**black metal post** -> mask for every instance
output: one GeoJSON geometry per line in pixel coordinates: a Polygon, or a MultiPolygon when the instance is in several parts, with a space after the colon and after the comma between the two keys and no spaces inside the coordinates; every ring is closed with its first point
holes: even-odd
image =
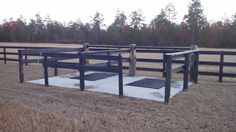
{"type": "Polygon", "coordinates": [[[166,66],[165,70],[166,68],[166,72],[165,87],[165,99],[164,100],[167,105],[169,103],[171,88],[171,83],[172,69],[172,56],[168,56],[170,55],[166,56],[167,63],[166,66]]]}
{"type": "Polygon", "coordinates": [[[44,60],[43,64],[44,70],[44,74],[45,86],[48,86],[49,85],[48,76],[48,67],[47,63],[48,65],[47,57],[48,56],[44,55],[44,60]]]}
{"type": "Polygon", "coordinates": [[[119,68],[119,96],[123,96],[123,72],[122,69],[123,71],[122,64],[122,57],[120,53],[119,55],[119,60],[118,64],[119,68]]]}
{"type": "Polygon", "coordinates": [[[19,65],[19,73],[20,83],[23,83],[24,81],[24,76],[23,69],[24,71],[23,66],[23,57],[20,50],[18,50],[18,55],[19,63],[18,61],[19,65]]]}
{"type": "Polygon", "coordinates": [[[184,72],[183,87],[183,91],[186,91],[188,87],[189,77],[189,63],[190,59],[189,61],[190,57],[190,54],[186,54],[185,57],[184,72]]]}

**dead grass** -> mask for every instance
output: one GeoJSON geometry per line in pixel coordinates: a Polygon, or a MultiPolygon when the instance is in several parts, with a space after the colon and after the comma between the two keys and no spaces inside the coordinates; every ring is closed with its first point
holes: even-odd
{"type": "MultiPolygon", "coordinates": [[[[186,92],[182,92],[173,98],[168,106],[158,102],[124,97],[121,98],[111,95],[87,91],[82,92],[76,89],[67,89],[56,87],[47,87],[26,83],[20,84],[18,80],[17,69],[17,64],[12,63],[6,64],[0,63],[0,84],[0,131],[37,131],[122,131],[195,131],[236,131],[236,92],[235,83],[219,83],[202,81],[198,84],[194,85],[186,92]]],[[[41,69],[37,66],[28,66],[25,71],[26,80],[36,79],[42,77],[41,69]]],[[[60,70],[60,74],[70,73],[74,71],[60,70]]]]}
{"type": "MultiPolygon", "coordinates": [[[[124,97],[120,98],[117,96],[87,91],[82,92],[76,89],[68,89],[50,86],[48,87],[26,83],[20,84],[18,78],[18,65],[15,63],[4,64],[0,61],[0,131],[6,132],[19,131],[29,132],[54,131],[95,131],[100,132],[109,131],[139,131],[141,132],[146,131],[150,132],[163,131],[212,131],[220,132],[225,131],[236,131],[236,78],[224,78],[224,83],[217,83],[218,77],[200,76],[200,80],[199,84],[192,85],[188,92],[182,92],[172,98],[169,105],[157,102],[124,97]]],[[[43,77],[43,69],[35,65],[25,66],[25,80],[31,80],[43,77]]],[[[149,72],[138,72],[138,75],[146,75],[156,77],[161,77],[161,73],[149,72]]],[[[162,56],[154,54],[139,54],[140,57],[150,57],[157,58],[162,56]]],[[[64,74],[76,72],[71,70],[59,70],[59,74],[64,74]]],[[[218,57],[203,56],[203,59],[210,60],[218,60],[218,57]]],[[[162,65],[140,64],[148,67],[158,67],[162,65]]],[[[217,71],[219,68],[205,67],[205,70],[210,70],[217,71]]],[[[36,46],[52,46],[49,44],[34,44],[36,46]]],[[[235,69],[226,68],[227,72],[235,72],[235,69]]],[[[175,79],[181,78],[181,74],[174,74],[175,79]]],[[[232,61],[236,61],[231,57],[226,60],[232,61]]],[[[0,45],[9,45],[9,43],[0,43],[0,45]]],[[[15,44],[11,43],[11,45],[23,45],[21,44],[15,44]]],[[[53,75],[52,69],[49,75],[53,75]]],[[[27,45],[33,46],[33,44],[22,44],[27,45]]],[[[66,44],[66,47],[71,45],[66,44]]],[[[70,46],[74,47],[75,45],[70,46]]]]}

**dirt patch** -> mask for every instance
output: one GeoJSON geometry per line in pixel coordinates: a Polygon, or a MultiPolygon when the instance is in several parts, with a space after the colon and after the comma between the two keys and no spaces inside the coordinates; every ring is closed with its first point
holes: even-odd
{"type": "MultiPolygon", "coordinates": [[[[82,92],[77,89],[67,89],[51,86],[47,87],[26,83],[20,84],[18,78],[18,65],[13,63],[6,64],[0,63],[0,131],[59,131],[145,131],[230,131],[236,131],[236,83],[220,83],[201,80],[199,84],[192,85],[188,92],[183,92],[172,98],[169,105],[157,102],[124,97],[120,98],[117,96],[93,92],[87,91],[82,92]]],[[[25,72],[26,80],[29,80],[43,77],[42,70],[37,66],[27,66],[25,72]]],[[[72,73],[75,71],[65,70],[59,70],[60,74],[72,73]]],[[[51,70],[49,75],[53,75],[51,70]]]]}

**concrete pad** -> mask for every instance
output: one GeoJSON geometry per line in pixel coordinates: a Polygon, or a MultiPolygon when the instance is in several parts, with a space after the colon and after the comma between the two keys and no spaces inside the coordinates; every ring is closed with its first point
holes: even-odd
{"type": "MultiPolygon", "coordinates": [[[[124,96],[132,97],[137,98],[151,100],[164,102],[164,87],[157,89],[148,88],[132,86],[126,85],[126,84],[130,83],[146,78],[152,78],[150,77],[140,76],[132,77],[125,75],[123,77],[123,86],[124,96]]],[[[102,79],[95,81],[89,81],[85,80],[85,90],[89,91],[93,91],[105,93],[118,95],[119,91],[118,86],[118,75],[116,75],[103,79],[102,79]]],[[[69,74],[60,76],[50,77],[49,80],[49,85],[62,87],[65,88],[80,88],[79,85],[79,78],[78,80],[74,79],[70,79],[71,77],[75,77],[79,75],[79,73],[75,73],[73,74],[69,74]]],[[[181,91],[182,91],[183,87],[183,81],[173,81],[171,85],[171,97],[172,97],[181,91]]],[[[40,79],[36,80],[28,81],[26,82],[38,84],[43,84],[44,86],[44,79],[40,79]]],[[[90,74],[95,72],[87,72],[84,74],[90,74]]],[[[193,83],[189,83],[190,86],[193,83]]]]}

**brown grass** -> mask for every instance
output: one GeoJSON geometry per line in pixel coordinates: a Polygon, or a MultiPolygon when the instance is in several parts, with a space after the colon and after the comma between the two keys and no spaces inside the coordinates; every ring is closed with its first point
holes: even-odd
{"type": "MultiPolygon", "coordinates": [[[[0,131],[6,132],[19,131],[29,132],[54,131],[99,131],[103,132],[106,131],[146,131],[150,132],[163,131],[216,131],[220,132],[225,131],[236,131],[236,78],[224,78],[224,83],[217,83],[217,77],[200,76],[200,82],[191,86],[188,92],[182,92],[172,98],[169,106],[159,102],[130,98],[126,97],[122,98],[112,95],[87,91],[82,92],[77,89],[67,89],[53,86],[43,87],[45,86],[26,83],[20,84],[18,78],[18,65],[15,63],[4,64],[0,62],[0,131]]],[[[40,66],[31,65],[25,67],[25,76],[26,80],[38,79],[43,77],[43,70],[40,66]]],[[[150,76],[161,77],[161,73],[149,72],[138,72],[138,75],[146,75],[150,76]]],[[[59,74],[64,74],[76,72],[71,70],[59,70],[59,74]]],[[[144,64],[144,66],[157,66],[152,64],[144,64]]],[[[225,69],[231,72],[235,72],[235,69],[225,69]]],[[[180,75],[174,74],[175,78],[179,79],[180,75]]],[[[150,57],[150,55],[141,55],[141,57],[150,57]]],[[[207,67],[206,70],[212,69],[212,67],[207,67]]],[[[52,69],[49,75],[53,75],[52,69]]],[[[153,53],[153,57],[161,57],[154,55],[153,53]]],[[[206,55],[205,59],[210,59],[206,55]]]]}
{"type": "MultiPolygon", "coordinates": [[[[18,80],[17,71],[17,65],[13,63],[7,64],[0,63],[0,84],[0,131],[55,131],[220,131],[236,131],[236,92],[235,83],[219,83],[202,81],[198,84],[193,85],[187,92],[182,92],[170,100],[172,102],[168,105],[157,102],[124,97],[120,99],[117,96],[87,91],[82,92],[76,89],[67,89],[56,87],[47,87],[26,83],[20,84],[18,80]]],[[[26,66],[26,80],[42,78],[42,69],[37,66],[26,66]]],[[[60,70],[61,74],[74,72],[67,70],[60,70]]],[[[49,73],[52,75],[52,71],[49,73]]]]}

